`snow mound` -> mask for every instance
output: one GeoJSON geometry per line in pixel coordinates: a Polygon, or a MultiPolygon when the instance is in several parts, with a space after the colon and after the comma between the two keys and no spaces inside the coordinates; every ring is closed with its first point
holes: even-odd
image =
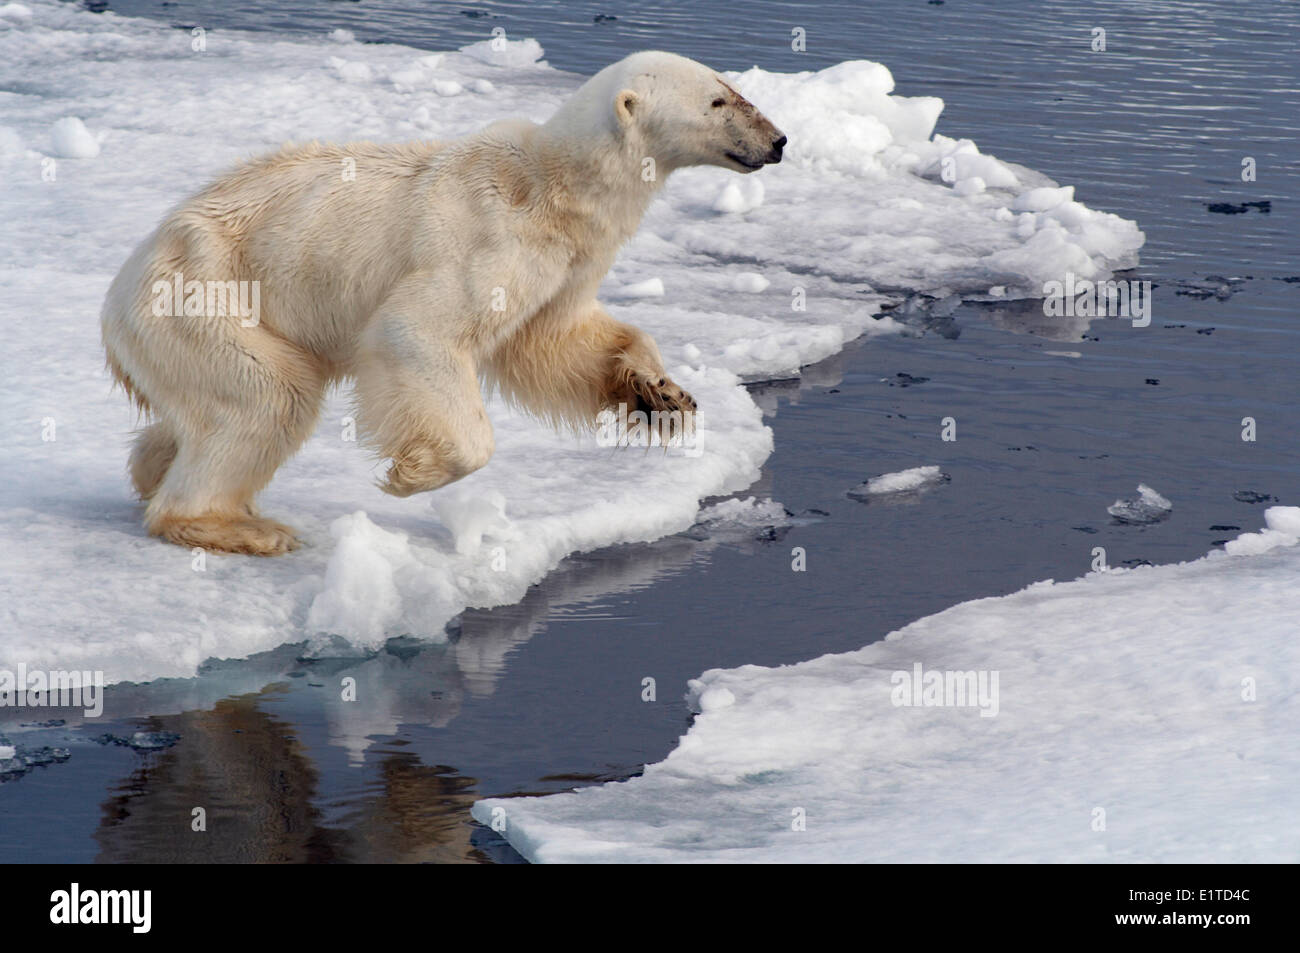
{"type": "Polygon", "coordinates": [[[721,191],[712,206],[715,211],[724,213],[739,214],[758,208],[763,203],[765,192],[762,180],[751,176],[737,181],[729,182],[721,191]]]}
{"type": "Polygon", "coordinates": [[[100,149],[99,141],[90,133],[80,118],[66,117],[54,123],[50,130],[51,146],[51,154],[57,157],[70,158],[93,158],[99,155],[100,149]]]}
{"type": "Polygon", "coordinates": [[[1224,548],[1229,555],[1258,555],[1275,549],[1295,546],[1300,539],[1300,507],[1277,507],[1267,508],[1264,512],[1266,527],[1258,533],[1243,533],[1237,539],[1228,541],[1224,548]]]}
{"type": "Polygon", "coordinates": [[[644,281],[631,284],[615,289],[610,289],[613,297],[628,299],[663,297],[665,293],[665,287],[662,278],[655,277],[644,281]]]}
{"type": "Polygon", "coordinates": [[[33,14],[30,8],[20,3],[12,2],[0,5],[0,20],[8,25],[19,24],[27,24],[31,22],[33,14]]]}
{"type": "Polygon", "coordinates": [[[770,286],[771,282],[760,274],[753,272],[742,272],[733,277],[733,286],[736,291],[747,293],[760,293],[764,291],[770,286]]]}

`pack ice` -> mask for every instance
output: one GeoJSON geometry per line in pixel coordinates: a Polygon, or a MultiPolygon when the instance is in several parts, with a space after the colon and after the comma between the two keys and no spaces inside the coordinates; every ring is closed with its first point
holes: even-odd
{"type": "Polygon", "coordinates": [[[1300,850],[1300,752],[1294,737],[1300,718],[1300,645],[1294,637],[1300,602],[1300,507],[1273,507],[1265,512],[1266,526],[1193,563],[1098,572],[1072,582],[1040,582],[1009,596],[970,601],[911,624],[860,650],[777,668],[712,669],[690,683],[688,699],[699,714],[675,750],[639,777],[557,795],[479,801],[472,813],[534,862],[1291,862],[1300,850]]]}

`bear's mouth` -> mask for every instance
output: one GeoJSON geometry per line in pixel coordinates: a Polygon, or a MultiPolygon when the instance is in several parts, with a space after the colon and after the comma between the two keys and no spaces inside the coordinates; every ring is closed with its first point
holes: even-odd
{"type": "Polygon", "coordinates": [[[725,152],[726,157],[730,159],[739,165],[751,170],[756,170],[761,168],[766,164],[762,161],[756,161],[749,160],[733,152],[725,152]]]}

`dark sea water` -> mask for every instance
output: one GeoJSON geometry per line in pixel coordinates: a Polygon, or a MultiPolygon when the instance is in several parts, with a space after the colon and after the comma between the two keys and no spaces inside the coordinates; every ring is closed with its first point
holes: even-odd
{"type": "Polygon", "coordinates": [[[464,613],[458,637],[446,645],[395,642],[373,659],[301,662],[293,645],[245,662],[212,663],[200,679],[117,688],[111,710],[136,712],[136,720],[43,729],[22,739],[67,747],[73,756],[0,787],[0,860],[512,861],[518,856],[467,815],[477,797],[548,792],[631,775],[666,756],[689,725],[684,683],[709,667],[782,664],[860,647],[913,620],[965,600],[1086,573],[1099,545],[1112,566],[1189,560],[1262,521],[1262,496],[1300,503],[1299,330],[1300,146],[1300,5],[1282,2],[996,2],[662,3],[170,2],[117,0],[109,9],[177,24],[315,34],[344,27],[361,39],[443,50],[485,38],[494,26],[540,41],[552,66],[587,74],[638,48],[670,48],[721,69],[807,70],[861,57],[886,63],[903,95],[939,95],[947,104],[938,130],[1073,185],[1081,202],[1137,220],[1148,236],[1140,268],[1126,276],[1155,282],[1154,319],[1146,330],[1115,320],[1048,321],[1038,306],[973,306],[913,320],[913,334],[856,344],[795,380],[752,385],[776,435],[776,450],[751,494],[770,495],[804,519],[782,539],[680,537],[573,557],[515,607],[464,613]],[[844,493],[864,478],[922,463],[940,464],[952,479],[913,505],[860,504],[844,493]],[[1113,524],[1105,508],[1145,481],[1175,503],[1168,520],[1146,527],[1113,524]],[[360,713],[322,685],[351,673],[379,703],[360,713]],[[141,731],[176,732],[178,742],[153,752],[92,739],[141,731]],[[191,837],[186,818],[197,803],[222,822],[222,837],[191,837]],[[957,442],[937,442],[933,421],[949,414],[961,420],[957,442]],[[806,548],[808,572],[790,572],[790,547],[806,548]],[[641,702],[641,680],[656,678],[660,700],[641,702]],[[1244,416],[1258,420],[1257,441],[1239,439],[1244,416]],[[807,52],[790,51],[791,28],[806,30],[807,52]],[[1257,181],[1240,180],[1244,156],[1256,159],[1257,181]],[[1093,28],[1106,29],[1107,51],[1090,50],[1093,28]]]}

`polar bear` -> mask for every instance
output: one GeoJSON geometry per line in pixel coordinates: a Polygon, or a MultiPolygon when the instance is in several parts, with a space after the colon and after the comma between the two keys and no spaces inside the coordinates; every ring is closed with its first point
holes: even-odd
{"type": "Polygon", "coordinates": [[[657,347],[645,332],[612,319],[596,300],[596,289],[667,175],[681,167],[711,164],[746,174],[781,159],[787,137],[713,70],[679,55],[650,50],[629,56],[591,77],[545,124],[509,119],[456,142],[293,146],[240,166],[176,208],[128,259],[108,291],[100,322],[109,370],[151,422],[138,436],[128,463],[150,533],[183,546],[273,556],[298,545],[292,529],[258,514],[252,499],[313,431],[327,386],[353,379],[360,435],[390,464],[382,490],[400,496],[437,489],[486,465],[495,447],[480,385],[498,389],[511,403],[557,426],[589,427],[603,408],[694,412],[695,401],[667,377],[657,347]]]}

